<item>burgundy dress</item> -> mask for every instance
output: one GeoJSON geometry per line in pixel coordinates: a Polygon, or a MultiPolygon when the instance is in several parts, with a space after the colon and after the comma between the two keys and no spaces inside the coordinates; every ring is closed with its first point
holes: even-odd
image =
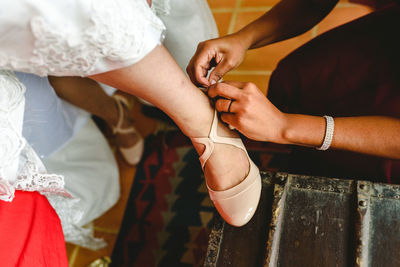
{"type": "MultiPolygon", "coordinates": [[[[293,52],[280,62],[270,79],[268,97],[277,107],[286,112],[321,116],[328,115],[335,117],[376,115],[400,118],[400,7],[395,4],[341,26],[323,34],[293,52]]],[[[326,151],[318,151],[314,149],[295,147],[290,162],[290,172],[331,177],[341,177],[400,183],[400,161],[387,159],[343,151],[330,150],[326,151]]]]}

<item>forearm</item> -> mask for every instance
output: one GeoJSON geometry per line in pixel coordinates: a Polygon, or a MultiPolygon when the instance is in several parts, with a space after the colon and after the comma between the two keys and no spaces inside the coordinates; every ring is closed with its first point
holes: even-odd
{"type": "Polygon", "coordinates": [[[310,29],[326,16],[333,8],[336,4],[338,0],[283,0],[273,7],[273,8],[258,19],[246,26],[234,35],[239,36],[245,46],[250,49],[253,49],[293,37],[305,32],[310,29]]]}
{"type": "MultiPolygon", "coordinates": [[[[400,119],[380,116],[366,116],[362,117],[342,117],[334,118],[335,128],[331,148],[344,150],[396,159],[400,159],[400,119]]],[[[283,143],[314,147],[319,147],[323,141],[325,133],[325,119],[322,117],[293,114],[286,114],[286,127],[283,133],[283,143]]]]}

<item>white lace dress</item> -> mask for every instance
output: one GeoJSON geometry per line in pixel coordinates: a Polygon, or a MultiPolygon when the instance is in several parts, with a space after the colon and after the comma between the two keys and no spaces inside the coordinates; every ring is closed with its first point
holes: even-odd
{"type": "MultiPolygon", "coordinates": [[[[2,9],[8,12],[0,12],[0,69],[22,71],[42,75],[73,75],[84,76],[103,72],[133,64],[141,59],[163,39],[164,25],[149,9],[145,0],[108,0],[90,1],[69,0],[62,3],[58,1],[26,0],[2,3],[2,9]]],[[[69,196],[63,189],[64,181],[63,176],[47,174],[43,164],[21,135],[25,88],[10,71],[0,71],[0,200],[12,201],[14,189],[56,193],[55,195],[69,196]]],[[[153,0],[152,8],[164,21],[168,28],[168,36],[165,45],[184,69],[196,48],[198,42],[218,36],[216,26],[207,4],[204,0],[172,0],[170,10],[168,0],[153,0]]],[[[82,245],[93,248],[101,246],[101,240],[92,240],[89,233],[84,233],[82,228],[76,227],[76,223],[70,215],[62,219],[65,237],[82,245]],[[79,233],[79,239],[75,238],[79,233]]],[[[54,144],[47,143],[36,136],[36,140],[46,144],[35,147],[41,156],[49,153],[49,148],[56,147],[64,141],[64,136],[69,130],[58,131],[54,144]]],[[[54,195],[48,198],[59,214],[61,210],[71,209],[67,204],[75,201],[53,201],[61,198],[54,195]]]]}
{"type": "Polygon", "coordinates": [[[0,70],[0,200],[7,201],[13,201],[15,190],[38,191],[47,194],[51,193],[69,197],[70,196],[64,189],[64,181],[62,176],[47,173],[41,161],[22,135],[22,127],[24,107],[25,102],[24,97],[25,88],[23,84],[19,82],[13,72],[0,70]]]}
{"type": "Polygon", "coordinates": [[[136,63],[159,44],[164,30],[164,26],[160,19],[152,12],[145,0],[71,0],[61,1],[39,0],[16,0],[14,1],[2,1],[0,16],[0,69],[15,70],[32,73],[42,76],[48,75],[73,76],[86,76],[111,70],[136,63]]]}
{"type": "MultiPolygon", "coordinates": [[[[159,44],[163,38],[164,25],[150,9],[145,0],[71,0],[61,1],[39,0],[18,0],[14,1],[2,1],[0,12],[0,201],[13,201],[15,190],[36,191],[53,196],[49,199],[53,206],[58,206],[54,201],[56,196],[71,197],[64,189],[64,177],[48,173],[41,161],[22,135],[22,126],[24,110],[24,98],[25,86],[20,82],[12,71],[27,72],[42,76],[50,75],[71,76],[85,76],[112,70],[136,63],[159,44]]],[[[165,5],[159,3],[153,7],[161,10],[165,5]]]]}
{"type": "Polygon", "coordinates": [[[17,0],[15,1],[3,1],[0,13],[0,69],[9,71],[0,71],[0,200],[12,201],[14,189],[29,190],[67,194],[62,189],[64,183],[62,177],[46,174],[40,160],[21,135],[24,101],[24,87],[10,70],[33,73],[39,75],[85,76],[103,72],[133,64],[141,59],[162,41],[165,28],[162,22],[150,9],[145,0],[73,0],[61,1],[39,0],[17,0]]]}

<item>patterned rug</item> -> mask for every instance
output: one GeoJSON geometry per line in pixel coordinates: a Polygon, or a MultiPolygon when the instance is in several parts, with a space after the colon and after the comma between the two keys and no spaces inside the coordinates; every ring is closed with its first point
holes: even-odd
{"type": "MultiPolygon", "coordinates": [[[[112,266],[136,266],[140,267],[163,266],[173,267],[194,266],[202,266],[207,247],[208,238],[215,209],[208,195],[197,154],[187,138],[178,131],[171,131],[149,136],[146,140],[145,151],[143,158],[137,170],[120,231],[112,256],[112,266]]],[[[245,142],[251,157],[261,170],[280,170],[285,169],[286,160],[289,152],[288,148],[253,142],[245,142]]]]}

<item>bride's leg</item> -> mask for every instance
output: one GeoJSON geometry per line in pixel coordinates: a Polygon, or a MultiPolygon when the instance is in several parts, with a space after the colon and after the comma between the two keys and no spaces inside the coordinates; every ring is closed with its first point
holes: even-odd
{"type": "MultiPolygon", "coordinates": [[[[134,126],[127,110],[123,110],[124,114],[119,114],[117,104],[114,98],[107,95],[97,82],[87,78],[77,77],[60,77],[48,76],[49,80],[55,91],[58,96],[66,101],[99,117],[105,121],[111,127],[115,127],[118,123],[120,115],[123,119],[121,127],[124,129],[134,126]]],[[[135,132],[130,133],[116,134],[117,144],[123,148],[128,148],[133,146],[139,142],[141,138],[139,134],[135,132]]]]}
{"type": "MultiPolygon", "coordinates": [[[[200,90],[192,84],[163,46],[159,46],[139,62],[131,66],[113,71],[92,76],[90,78],[143,98],[160,108],[172,118],[183,132],[186,135],[190,137],[201,137],[208,136],[213,118],[213,110],[206,95],[200,90]]],[[[249,163],[246,155],[244,151],[230,145],[216,144],[213,152],[205,167],[205,174],[209,187],[215,190],[224,190],[232,187],[240,183],[246,176],[249,170],[249,163]]],[[[222,136],[236,136],[237,134],[229,130],[224,125],[220,124],[218,128],[218,134],[222,136]]],[[[203,152],[204,146],[197,143],[193,143],[199,155],[203,152]]]]}

